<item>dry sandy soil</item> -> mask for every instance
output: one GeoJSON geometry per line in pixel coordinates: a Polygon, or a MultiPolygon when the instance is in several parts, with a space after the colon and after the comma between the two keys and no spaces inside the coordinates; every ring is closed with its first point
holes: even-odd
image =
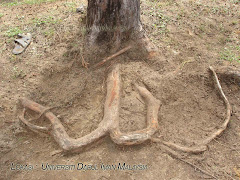
{"type": "MultiPolygon", "coordinates": [[[[30,131],[19,122],[18,117],[22,109],[17,100],[22,97],[27,97],[47,107],[56,107],[51,111],[59,117],[70,136],[75,138],[83,136],[96,129],[102,118],[106,91],[106,70],[109,64],[95,70],[82,67],[81,59],[84,37],[85,13],[75,13],[76,7],[83,4],[87,5],[86,1],[77,0],[47,1],[38,4],[35,0],[25,0],[16,2],[1,0],[0,11],[0,126],[0,179],[97,179],[101,180],[110,179],[154,179],[179,180],[211,179],[212,177],[173,157],[160,144],[149,142],[135,146],[128,147],[115,145],[108,136],[79,153],[67,155],[56,153],[60,148],[53,138],[47,135],[37,134],[30,131]],[[33,37],[32,42],[23,54],[14,56],[11,52],[14,47],[14,39],[19,32],[25,33],[30,32],[33,37]],[[143,165],[144,169],[103,169],[100,165],[119,165],[143,165]],[[45,169],[47,164],[52,165],[75,165],[75,169],[67,170],[55,170],[45,169]],[[82,165],[94,165],[98,170],[81,169],[82,165]],[[20,165],[25,166],[20,171],[20,165]]],[[[211,74],[208,69],[209,64],[214,67],[229,66],[240,67],[240,0],[164,0],[160,1],[148,0],[141,0],[142,16],[143,25],[151,40],[159,49],[160,55],[157,59],[151,60],[145,59],[130,51],[115,59],[121,64],[122,94],[120,115],[121,119],[120,126],[122,131],[126,132],[141,129],[146,126],[146,108],[140,96],[132,86],[133,82],[142,81],[156,98],[161,101],[161,107],[158,115],[160,128],[156,135],[166,140],[185,145],[189,145],[208,136],[211,132],[223,122],[225,115],[225,106],[217,91],[211,74]]],[[[206,152],[196,155],[185,155],[183,159],[204,170],[218,179],[240,179],[240,88],[238,83],[220,76],[220,81],[233,109],[230,124],[222,135],[210,143],[206,152]]],[[[94,55],[92,59],[85,57],[90,66],[104,58],[104,56],[94,55]]],[[[39,124],[47,124],[47,120],[42,118],[39,124]]]]}

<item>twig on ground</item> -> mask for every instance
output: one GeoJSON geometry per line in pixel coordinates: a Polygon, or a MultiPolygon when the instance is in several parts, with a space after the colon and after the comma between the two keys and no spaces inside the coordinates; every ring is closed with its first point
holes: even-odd
{"type": "Polygon", "coordinates": [[[176,158],[185,163],[191,166],[196,170],[196,169],[203,173],[204,174],[205,174],[213,178],[214,179],[218,179],[218,178],[211,174],[205,170],[204,170],[201,168],[183,159],[176,157],[176,158]]]}
{"type": "Polygon", "coordinates": [[[234,178],[225,171],[224,170],[225,175],[231,179],[233,180],[237,180],[234,178]]]}
{"type": "Polygon", "coordinates": [[[140,103],[144,104],[137,96],[136,98],[140,103]]]}
{"type": "Polygon", "coordinates": [[[132,46],[130,45],[125,48],[110,56],[106,58],[100,62],[95,65],[95,68],[100,66],[104,64],[106,62],[122,54],[132,48],[132,46]]]}
{"type": "Polygon", "coordinates": [[[181,155],[174,151],[170,149],[169,148],[169,147],[162,144],[161,146],[163,147],[167,154],[168,154],[173,158],[177,159],[189,165],[195,169],[196,170],[198,170],[204,174],[207,175],[212,178],[217,179],[219,179],[213,175],[209,172],[208,172],[205,170],[199,167],[188,161],[184,160],[184,157],[181,157],[181,155]]]}
{"type": "Polygon", "coordinates": [[[233,148],[220,142],[215,139],[214,140],[214,141],[223,146],[231,150],[232,151],[238,151],[236,152],[240,153],[240,149],[233,148]]]}
{"type": "Polygon", "coordinates": [[[86,68],[87,70],[88,68],[88,64],[90,64],[86,62],[82,54],[80,52],[80,55],[82,59],[82,66],[86,68]]]}

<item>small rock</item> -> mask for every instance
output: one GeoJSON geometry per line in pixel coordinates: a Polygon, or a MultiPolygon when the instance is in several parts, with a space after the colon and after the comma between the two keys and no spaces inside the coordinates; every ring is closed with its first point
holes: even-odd
{"type": "Polygon", "coordinates": [[[194,33],[190,30],[188,30],[188,34],[191,36],[194,36],[194,33]]]}
{"type": "Polygon", "coordinates": [[[25,142],[22,143],[24,144],[30,144],[30,142],[29,141],[25,141],[25,142]]]}
{"type": "Polygon", "coordinates": [[[175,56],[176,54],[176,56],[180,54],[180,52],[173,50],[172,51],[175,56]]]}
{"type": "Polygon", "coordinates": [[[79,13],[83,14],[85,11],[86,7],[83,5],[79,6],[77,9],[76,7],[76,12],[79,13]]]}

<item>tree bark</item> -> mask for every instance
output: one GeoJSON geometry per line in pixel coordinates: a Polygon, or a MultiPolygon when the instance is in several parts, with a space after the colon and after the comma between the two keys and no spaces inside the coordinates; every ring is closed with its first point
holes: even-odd
{"type": "Polygon", "coordinates": [[[123,40],[131,38],[134,34],[138,34],[142,31],[142,27],[140,19],[140,0],[88,0],[87,17],[88,41],[90,45],[97,45],[105,43],[116,44],[117,42],[118,46],[123,40]]]}

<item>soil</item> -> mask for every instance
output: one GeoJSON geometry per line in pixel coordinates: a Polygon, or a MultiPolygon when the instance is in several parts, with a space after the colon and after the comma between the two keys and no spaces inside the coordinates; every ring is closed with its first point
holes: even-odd
{"type": "MultiPolygon", "coordinates": [[[[4,4],[0,5],[0,24],[0,90],[0,168],[0,179],[94,179],[102,180],[109,179],[182,179],[206,179],[211,177],[173,157],[160,144],[149,142],[135,146],[118,146],[107,136],[85,149],[81,153],[64,155],[56,152],[60,149],[52,137],[44,134],[37,134],[30,131],[19,122],[18,117],[23,109],[17,100],[22,97],[26,97],[47,107],[54,107],[51,111],[58,116],[70,136],[76,138],[81,137],[96,129],[103,116],[103,109],[106,92],[106,76],[110,62],[95,70],[90,67],[110,54],[83,56],[89,64],[89,69],[82,67],[82,52],[84,41],[84,26],[86,14],[76,13],[75,9],[80,5],[87,5],[87,1],[65,0],[38,4],[29,4],[25,3],[14,5],[4,4]],[[17,27],[24,33],[30,32],[33,37],[32,42],[25,52],[17,56],[12,55],[15,35],[11,36],[10,32],[14,33],[17,27]],[[144,169],[104,169],[102,165],[119,165],[143,165],[144,169]],[[53,165],[75,165],[76,169],[66,170],[45,170],[46,164],[53,165]],[[82,164],[87,165],[89,169],[81,170],[82,164]]],[[[226,1],[222,0],[214,1],[201,0],[197,1],[187,0],[176,1],[172,0],[155,1],[149,0],[141,0],[142,20],[146,32],[151,40],[158,48],[160,54],[157,58],[147,59],[138,55],[138,50],[131,50],[120,56],[111,62],[121,64],[122,94],[121,98],[120,123],[121,131],[126,132],[142,129],[146,126],[146,107],[143,100],[133,87],[132,83],[143,82],[148,89],[162,104],[158,115],[160,127],[155,136],[183,145],[190,145],[205,138],[224,121],[225,113],[225,106],[214,84],[212,74],[208,71],[209,64],[215,68],[226,66],[240,67],[240,30],[239,1],[226,1]]],[[[230,124],[221,136],[210,143],[206,152],[196,155],[185,155],[185,160],[213,175],[218,179],[240,179],[240,85],[232,80],[219,76],[223,89],[233,108],[230,124]]],[[[37,123],[41,125],[47,124],[47,119],[41,118],[37,123]]]]}

